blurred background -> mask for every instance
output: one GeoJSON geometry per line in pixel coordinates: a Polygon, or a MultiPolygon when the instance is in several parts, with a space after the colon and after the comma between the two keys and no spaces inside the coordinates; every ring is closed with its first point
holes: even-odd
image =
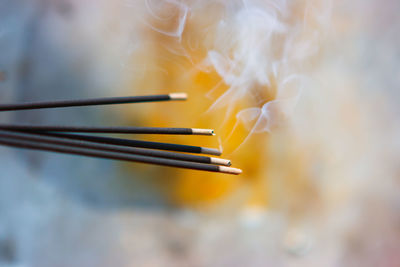
{"type": "Polygon", "coordinates": [[[161,103],[11,112],[1,112],[1,123],[59,124],[100,126],[107,125],[212,128],[218,133],[216,137],[168,136],[139,136],[143,139],[222,148],[224,158],[231,158],[235,167],[243,169],[243,174],[235,177],[218,174],[5,148],[0,147],[0,266],[389,266],[400,266],[400,166],[399,161],[400,141],[399,107],[400,61],[400,4],[398,0],[339,1],[319,0],[216,0],[212,1],[190,0],[0,0],[0,103],[47,100],[188,92],[189,98],[187,102],[161,103]]]}

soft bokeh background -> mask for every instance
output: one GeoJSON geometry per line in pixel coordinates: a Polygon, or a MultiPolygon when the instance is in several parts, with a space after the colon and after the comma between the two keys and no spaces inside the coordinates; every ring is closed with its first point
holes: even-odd
{"type": "Polygon", "coordinates": [[[36,100],[161,93],[187,91],[190,97],[186,103],[164,103],[1,113],[0,122],[89,125],[123,125],[197,127],[216,128],[217,137],[140,137],[148,139],[220,147],[244,173],[238,177],[169,168],[0,148],[0,266],[400,266],[399,133],[398,104],[400,45],[400,4],[397,0],[313,1],[252,0],[247,1],[59,0],[0,0],[0,99],[2,103],[36,100]]]}

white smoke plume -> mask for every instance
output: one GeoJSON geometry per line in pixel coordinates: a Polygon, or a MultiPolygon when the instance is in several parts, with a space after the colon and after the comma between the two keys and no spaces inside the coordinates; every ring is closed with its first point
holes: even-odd
{"type": "MultiPolygon", "coordinates": [[[[331,4],[329,0],[317,1],[264,1],[254,0],[232,1],[155,1],[145,0],[145,4],[148,16],[142,19],[143,23],[157,32],[176,39],[174,50],[169,50],[173,53],[179,54],[190,59],[190,54],[181,43],[186,24],[193,16],[204,13],[209,5],[219,10],[215,17],[203,19],[213,21],[204,30],[204,39],[202,44],[207,50],[207,55],[202,64],[193,67],[214,70],[220,75],[222,83],[228,86],[228,90],[218,97],[208,111],[213,112],[217,109],[226,108],[226,120],[233,116],[237,116],[237,121],[246,125],[250,133],[269,131],[286,120],[292,114],[307,79],[303,72],[308,65],[307,61],[318,52],[320,43],[324,33],[329,27],[331,4]],[[251,105],[234,115],[236,105],[244,99],[251,105]],[[265,99],[265,95],[275,95],[274,99],[265,99]],[[149,19],[158,22],[156,27],[149,19]],[[299,11],[303,16],[293,14],[299,11]],[[176,47],[181,47],[178,52],[176,47]]],[[[189,45],[189,49],[196,50],[198,45],[189,45]]],[[[134,1],[129,1],[128,7],[138,3],[134,1]]],[[[208,95],[212,97],[212,89],[208,95]]]]}
{"type": "MultiPolygon", "coordinates": [[[[257,101],[262,103],[262,107],[256,106],[245,109],[236,114],[238,121],[248,124],[251,132],[269,131],[292,113],[296,103],[301,93],[305,78],[301,77],[301,67],[305,65],[305,61],[318,51],[318,39],[322,35],[314,28],[319,26],[306,24],[313,18],[308,17],[298,20],[292,18],[295,6],[299,2],[293,1],[248,1],[240,1],[232,7],[227,2],[225,15],[218,23],[214,46],[208,53],[209,64],[217,71],[230,89],[217,99],[211,109],[228,106],[227,116],[232,116],[231,111],[239,100],[253,96],[257,101]],[[276,98],[270,101],[263,99],[256,99],[263,94],[253,89],[259,88],[273,94],[276,89],[276,98]],[[312,38],[306,38],[311,31],[315,31],[312,38]]],[[[329,18],[328,14],[330,6],[329,1],[323,1],[322,10],[310,12],[305,11],[305,16],[320,14],[325,23],[329,18]]],[[[314,8],[310,2],[305,8],[314,8]]]]}

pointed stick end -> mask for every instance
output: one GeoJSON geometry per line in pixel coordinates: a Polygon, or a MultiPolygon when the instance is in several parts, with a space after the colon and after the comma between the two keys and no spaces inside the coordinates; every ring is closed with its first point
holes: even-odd
{"type": "Polygon", "coordinates": [[[210,158],[210,162],[211,164],[222,165],[227,166],[231,166],[231,161],[226,159],[216,158],[212,157],[210,158]]]}
{"type": "Polygon", "coordinates": [[[209,148],[202,147],[201,149],[201,153],[206,154],[219,156],[223,153],[221,151],[217,149],[209,148]]]}
{"type": "Polygon", "coordinates": [[[242,173],[242,170],[241,169],[229,167],[219,166],[219,171],[223,173],[238,175],[242,173]]]}
{"type": "Polygon", "coordinates": [[[204,129],[192,128],[191,131],[192,129],[192,134],[197,135],[214,135],[214,130],[210,129],[204,129]]]}
{"type": "Polygon", "coordinates": [[[170,99],[173,100],[187,100],[187,94],[185,93],[172,93],[170,94],[169,95],[170,99]]]}

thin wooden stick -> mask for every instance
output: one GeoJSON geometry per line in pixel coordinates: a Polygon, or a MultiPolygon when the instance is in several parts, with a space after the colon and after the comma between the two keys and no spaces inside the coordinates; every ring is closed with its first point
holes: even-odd
{"type": "Polygon", "coordinates": [[[60,137],[68,139],[81,140],[97,143],[117,145],[121,146],[136,147],[163,150],[191,153],[202,154],[206,154],[219,156],[223,153],[217,149],[204,147],[185,145],[166,143],[155,142],[136,140],[130,139],[126,139],[107,137],[94,136],[90,135],[69,134],[61,133],[39,132],[30,132],[33,134],[52,136],[60,137]]]}
{"type": "Polygon", "coordinates": [[[101,127],[79,126],[71,126],[49,125],[33,125],[11,124],[0,124],[0,129],[9,130],[37,131],[64,132],[106,133],[127,134],[157,134],[180,135],[214,135],[214,130],[210,129],[186,128],[174,128],[152,127],[121,127],[117,126],[111,127],[101,127]]]}
{"type": "Polygon", "coordinates": [[[16,140],[18,139],[10,138],[0,137],[0,145],[1,145],[19,148],[30,149],[76,155],[84,156],[107,159],[135,162],[166,166],[190,169],[231,174],[240,174],[242,171],[236,168],[198,163],[183,161],[161,158],[151,157],[139,155],[129,155],[118,153],[98,151],[89,149],[73,148],[58,145],[42,144],[35,142],[16,140]]]}
{"type": "Polygon", "coordinates": [[[172,152],[149,149],[130,147],[125,147],[114,145],[101,144],[88,142],[87,141],[73,140],[64,139],[60,137],[45,136],[32,134],[32,133],[15,132],[10,130],[0,130],[0,137],[17,139],[18,140],[29,141],[33,142],[60,145],[99,150],[102,151],[108,151],[120,153],[133,154],[156,157],[167,158],[178,160],[188,161],[201,163],[221,165],[230,166],[231,164],[230,160],[205,156],[194,155],[172,152]]]}
{"type": "Polygon", "coordinates": [[[54,101],[32,102],[22,103],[4,104],[0,105],[0,111],[9,111],[37,109],[50,108],[72,107],[83,106],[103,105],[120,104],[134,103],[153,102],[177,100],[186,100],[187,98],[186,93],[170,93],[172,94],[156,95],[139,96],[117,97],[100,98],[86,99],[66,100],[54,101]]]}

